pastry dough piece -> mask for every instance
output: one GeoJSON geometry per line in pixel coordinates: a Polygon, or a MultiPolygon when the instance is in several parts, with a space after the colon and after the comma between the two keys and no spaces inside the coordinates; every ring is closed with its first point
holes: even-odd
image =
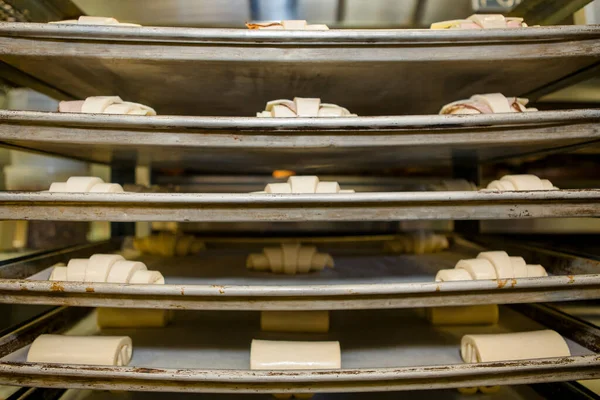
{"type": "Polygon", "coordinates": [[[497,180],[495,180],[488,184],[487,189],[490,190],[509,191],[513,191],[517,189],[512,185],[512,183],[508,181],[497,180]]]}
{"type": "Polygon", "coordinates": [[[264,270],[269,270],[270,266],[268,257],[263,254],[250,254],[247,259],[246,264],[247,268],[261,271],[264,270]]]}
{"type": "Polygon", "coordinates": [[[541,265],[527,265],[527,277],[544,277],[548,276],[548,274],[544,267],[541,265]]]}
{"type": "Polygon", "coordinates": [[[267,184],[265,188],[265,192],[268,193],[292,193],[292,189],[290,184],[288,183],[273,183],[271,184],[267,184]]]}
{"type": "Polygon", "coordinates": [[[430,29],[497,29],[516,28],[527,27],[527,23],[523,22],[523,18],[513,17],[505,17],[500,14],[474,14],[467,19],[451,20],[438,22],[431,24],[430,29]]]}
{"type": "Polygon", "coordinates": [[[191,235],[178,235],[171,233],[160,233],[160,234],[134,239],[134,248],[142,253],[163,256],[183,256],[197,253],[205,248],[204,243],[191,235]]]}
{"type": "Polygon", "coordinates": [[[67,113],[77,113],[81,112],[81,109],[84,103],[83,99],[78,101],[63,101],[59,102],[58,111],[58,112],[67,113]]]}
{"type": "Polygon", "coordinates": [[[490,93],[488,94],[481,94],[475,95],[468,99],[460,100],[444,105],[440,111],[440,114],[479,114],[502,113],[529,112],[537,111],[537,109],[524,107],[529,103],[528,99],[512,97],[507,97],[500,93],[490,93]]]}
{"type": "Polygon", "coordinates": [[[481,386],[483,387],[479,387],[479,389],[482,393],[487,394],[491,394],[496,393],[500,390],[500,386],[481,386]]]}
{"type": "Polygon", "coordinates": [[[67,274],[67,267],[63,265],[58,265],[53,267],[53,269],[49,278],[50,281],[68,281],[67,274]]]}
{"type": "Polygon", "coordinates": [[[521,257],[508,257],[510,258],[514,273],[514,277],[517,278],[524,278],[528,276],[527,268],[525,260],[521,257]]]}
{"type": "Polygon", "coordinates": [[[259,340],[253,339],[251,346],[250,362],[252,370],[289,370],[312,369],[316,370],[323,369],[341,369],[341,352],[339,342],[335,341],[326,342],[284,341],[271,341],[259,340]]]}
{"type": "Polygon", "coordinates": [[[466,270],[462,269],[443,269],[438,271],[436,275],[435,280],[437,282],[460,281],[469,281],[474,279],[471,276],[466,270]]]}
{"type": "Polygon", "coordinates": [[[496,270],[490,261],[481,257],[476,259],[471,259],[461,260],[456,264],[455,269],[461,269],[467,271],[471,277],[475,280],[486,280],[497,279],[496,270]]]}
{"type": "Polygon", "coordinates": [[[286,274],[296,274],[297,268],[298,252],[300,248],[300,244],[281,244],[282,250],[283,272],[286,274]]]}
{"type": "Polygon", "coordinates": [[[303,246],[298,250],[298,254],[297,265],[298,273],[308,273],[312,267],[312,261],[314,256],[317,252],[317,248],[314,246],[303,246]]]}
{"type": "Polygon", "coordinates": [[[131,284],[165,284],[165,280],[163,276],[160,272],[152,270],[137,270],[132,276],[129,282],[131,284]]]}
{"type": "Polygon", "coordinates": [[[111,269],[116,262],[125,260],[122,256],[114,254],[94,254],[89,260],[85,275],[84,282],[106,282],[111,269]]]}
{"type": "Polygon", "coordinates": [[[338,182],[328,182],[320,181],[322,182],[318,182],[315,193],[339,193],[340,189],[338,182]]]}
{"type": "Polygon", "coordinates": [[[68,262],[67,269],[67,281],[74,281],[81,282],[85,281],[86,270],[87,270],[89,259],[72,259],[68,262]]]}
{"type": "Polygon", "coordinates": [[[337,193],[344,194],[350,194],[355,193],[355,190],[351,189],[347,189],[345,190],[341,190],[337,193]]]}
{"type": "Polygon", "coordinates": [[[544,190],[544,187],[539,177],[535,175],[527,174],[523,174],[521,175],[507,175],[501,178],[501,180],[509,181],[517,190],[544,190]]]}
{"type": "Polygon", "coordinates": [[[270,269],[271,267],[272,272],[277,273],[282,273],[284,269],[283,264],[283,251],[281,247],[264,247],[263,252],[269,261],[270,269]]]}
{"type": "Polygon", "coordinates": [[[485,259],[489,261],[493,266],[496,272],[497,279],[503,279],[514,278],[514,274],[513,270],[512,263],[507,253],[503,251],[490,251],[486,252],[482,252],[476,257],[479,259],[485,259]]]}
{"type": "Polygon", "coordinates": [[[38,363],[56,363],[75,364],[121,366],[125,366],[129,364],[132,356],[132,343],[131,338],[124,336],[73,336],[44,334],[35,339],[31,345],[27,357],[27,362],[38,363]]]}
{"type": "Polygon", "coordinates": [[[493,113],[508,113],[516,111],[510,108],[509,101],[505,96],[500,93],[491,93],[484,95],[475,95],[470,98],[475,102],[480,101],[486,103],[493,113]]]}
{"type": "MultiPolygon", "coordinates": [[[[308,24],[305,29],[308,30],[329,30],[328,26],[324,24],[308,24]]],[[[303,397],[298,397],[298,395],[295,396],[298,398],[302,398],[303,397]]],[[[307,396],[306,398],[308,398],[307,396]]],[[[312,398],[312,395],[311,396],[312,398]]]]}
{"type": "Polygon", "coordinates": [[[303,30],[305,29],[307,25],[307,21],[305,20],[282,20],[282,25],[285,30],[303,30]]]}
{"type": "Polygon", "coordinates": [[[108,183],[98,183],[93,186],[89,191],[89,192],[96,193],[110,193],[125,192],[120,184],[108,183]]]}
{"type": "Polygon", "coordinates": [[[271,112],[272,117],[279,118],[293,118],[297,117],[297,115],[294,111],[287,107],[283,105],[274,105],[271,112]]]}
{"type": "Polygon", "coordinates": [[[460,387],[462,388],[457,388],[458,392],[462,394],[469,395],[473,395],[477,393],[478,389],[477,387],[460,387]]]}
{"type": "Polygon", "coordinates": [[[499,310],[497,305],[493,304],[487,305],[460,306],[440,307],[435,307],[426,309],[428,320],[434,325],[492,325],[497,323],[499,319],[499,310]]]}
{"type": "Polygon", "coordinates": [[[129,283],[134,273],[138,271],[147,270],[147,268],[145,264],[141,262],[124,260],[118,260],[113,264],[107,277],[106,282],[111,283],[129,283]]]}
{"type": "Polygon", "coordinates": [[[471,363],[534,359],[542,358],[565,357],[570,356],[570,351],[565,341],[561,335],[552,330],[537,331],[517,333],[466,335],[461,339],[461,356],[464,362],[471,363]]]}
{"type": "Polygon", "coordinates": [[[311,263],[311,270],[321,270],[325,268],[334,268],[334,260],[329,254],[325,253],[315,253],[312,258],[311,263]]]}
{"type": "Polygon", "coordinates": [[[294,101],[296,108],[296,113],[298,117],[317,117],[319,113],[320,103],[320,98],[303,98],[295,97],[294,101]]]}
{"type": "Polygon", "coordinates": [[[68,24],[91,25],[113,25],[135,27],[139,27],[142,25],[130,23],[122,23],[118,22],[115,18],[109,17],[82,16],[81,16],[76,20],[72,20],[52,21],[48,23],[53,24],[68,24]]]}
{"type": "Polygon", "coordinates": [[[288,178],[288,184],[290,185],[292,193],[315,193],[320,179],[316,176],[292,176],[288,178]]]}
{"type": "Polygon", "coordinates": [[[70,177],[66,183],[66,188],[68,192],[89,192],[91,188],[95,185],[100,183],[104,183],[103,179],[96,177],[70,177]]]}
{"type": "Polygon", "coordinates": [[[81,109],[81,113],[103,113],[106,108],[113,104],[117,103],[121,103],[124,101],[118,96],[96,96],[92,97],[88,97],[84,102],[81,109]]]}
{"type": "Polygon", "coordinates": [[[55,182],[50,185],[49,192],[68,192],[66,182],[55,182]]]}
{"type": "Polygon", "coordinates": [[[329,311],[261,311],[261,330],[273,332],[295,332],[318,333],[325,333],[329,331],[330,320],[329,317],[329,311]]]}
{"type": "Polygon", "coordinates": [[[97,324],[99,328],[143,328],[164,327],[168,324],[170,315],[169,310],[143,309],[111,308],[99,307],[97,310],[97,324]]]}

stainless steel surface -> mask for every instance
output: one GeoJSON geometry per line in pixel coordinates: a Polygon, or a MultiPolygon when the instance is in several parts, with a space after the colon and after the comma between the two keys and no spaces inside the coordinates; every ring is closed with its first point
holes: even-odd
{"type": "MultiPolygon", "coordinates": [[[[383,244],[370,239],[370,248],[362,241],[352,248],[347,240],[344,247],[328,242],[317,244],[320,250],[332,253],[336,263],[336,268],[312,274],[291,276],[252,271],[245,269],[245,261],[248,254],[257,250],[257,242],[250,246],[239,243],[221,244],[218,249],[204,251],[195,256],[172,258],[145,256],[139,258],[151,269],[157,269],[165,275],[166,285],[130,285],[99,283],[55,282],[47,281],[52,268],[42,270],[39,262],[33,270],[40,271],[28,279],[0,279],[0,302],[84,306],[97,306],[210,310],[345,309],[408,308],[431,306],[507,303],[545,302],[591,299],[600,297],[600,277],[597,273],[600,261],[581,258],[559,257],[544,265],[553,276],[544,278],[512,279],[436,283],[433,278],[439,269],[452,268],[459,259],[475,257],[483,248],[457,238],[450,251],[425,255],[394,255],[382,253],[383,244]]],[[[15,266],[5,266],[16,275],[30,264],[25,262],[15,266]]]]}
{"type": "Polygon", "coordinates": [[[590,109],[513,114],[470,115],[466,116],[430,115],[382,117],[267,119],[251,117],[212,117],[166,116],[147,117],[108,115],[70,114],[23,111],[0,111],[0,142],[13,146],[90,161],[122,166],[140,163],[154,167],[184,167],[202,172],[225,173],[270,173],[275,169],[291,169],[299,173],[326,173],[376,171],[403,167],[449,165],[453,158],[464,152],[473,152],[482,163],[509,157],[528,156],[534,153],[566,151],[600,142],[600,110],[590,109]]]}
{"type": "Polygon", "coordinates": [[[420,192],[333,194],[212,194],[150,193],[61,193],[39,192],[0,192],[0,219],[13,220],[130,221],[228,222],[267,221],[374,221],[419,220],[521,219],[551,217],[573,217],[600,216],[600,189],[587,190],[574,190],[515,192],[420,192]]]}
{"type": "Polygon", "coordinates": [[[566,26],[519,29],[464,31],[440,30],[343,30],[317,31],[253,31],[241,29],[213,29],[132,27],[68,26],[2,22],[0,26],[0,60],[75,97],[112,94],[155,107],[159,114],[200,115],[253,115],[264,108],[266,101],[297,96],[320,97],[325,101],[343,105],[361,116],[435,113],[446,103],[482,92],[498,92],[522,96],[598,63],[600,52],[600,26],[566,26]]]}
{"type": "Polygon", "coordinates": [[[343,392],[450,388],[454,387],[547,382],[571,379],[595,378],[600,376],[600,356],[566,338],[572,356],[552,359],[513,361],[463,365],[459,355],[460,338],[467,333],[496,333],[545,329],[541,325],[511,310],[501,309],[500,324],[488,327],[431,327],[416,310],[392,311],[345,312],[333,313],[330,333],[315,335],[262,333],[259,328],[257,313],[176,312],[173,325],[160,329],[122,329],[97,331],[93,315],[73,328],[78,334],[129,335],[134,343],[133,359],[128,367],[73,366],[61,364],[24,364],[28,348],[24,347],[3,358],[0,363],[0,383],[12,383],[26,379],[33,386],[130,390],[231,393],[308,392],[343,392]],[[250,341],[254,338],[288,340],[340,340],[343,369],[315,371],[252,371],[248,369],[250,341]]]}

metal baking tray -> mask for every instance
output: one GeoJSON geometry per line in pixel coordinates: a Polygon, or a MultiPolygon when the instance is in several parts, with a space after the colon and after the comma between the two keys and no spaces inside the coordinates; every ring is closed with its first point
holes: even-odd
{"type": "Polygon", "coordinates": [[[166,221],[189,222],[230,222],[365,221],[434,220],[449,220],[522,219],[552,217],[585,217],[600,216],[600,189],[581,190],[486,192],[463,191],[459,192],[387,192],[344,194],[240,194],[124,193],[92,193],[0,192],[0,219],[7,220],[97,221],[166,221]]]}
{"type": "Polygon", "coordinates": [[[344,118],[283,118],[160,116],[144,117],[136,116],[58,113],[22,111],[0,111],[0,142],[11,146],[95,162],[125,166],[140,163],[160,167],[183,167],[203,172],[224,173],[268,173],[281,168],[307,173],[379,171],[383,168],[448,165],[454,160],[469,157],[483,162],[544,152],[566,151],[600,141],[600,109],[544,111],[532,113],[473,115],[426,115],[344,118]]]}
{"type": "Polygon", "coordinates": [[[18,79],[34,84],[55,96],[73,98],[111,94],[153,106],[161,114],[194,115],[255,115],[269,100],[294,97],[320,97],[328,102],[339,104],[360,115],[387,115],[436,113],[443,104],[479,93],[500,92],[513,95],[537,97],[545,87],[557,88],[557,82],[566,77],[570,79],[599,63],[600,26],[565,26],[488,30],[411,30],[252,31],[244,29],[199,29],[195,28],[79,26],[26,23],[0,23],[0,60],[22,72],[18,79]]]}
{"type": "MultiPolygon", "coordinates": [[[[370,241],[337,243],[317,242],[318,248],[333,255],[337,267],[316,273],[292,276],[250,271],[244,267],[247,254],[258,251],[269,243],[219,243],[215,249],[208,241],[209,249],[194,256],[171,258],[152,256],[139,257],[149,268],[161,271],[166,279],[166,285],[134,285],[103,283],[53,282],[47,280],[54,263],[85,255],[84,248],[78,247],[71,254],[68,250],[0,266],[0,302],[34,304],[211,310],[371,309],[476,304],[498,304],[596,299],[600,297],[600,261],[559,255],[543,264],[552,276],[548,277],[436,283],[433,278],[439,269],[453,268],[459,259],[472,258],[485,249],[457,237],[448,251],[424,255],[396,255],[383,253],[383,242],[370,241]]],[[[87,247],[88,254],[105,253],[110,246],[104,243],[102,247],[91,245],[87,247]]],[[[526,258],[529,263],[538,260],[526,258]]]]}
{"type": "MultiPolygon", "coordinates": [[[[547,317],[543,325],[511,309],[502,308],[499,325],[484,327],[431,327],[417,310],[333,312],[331,318],[331,331],[327,334],[288,334],[260,332],[258,313],[176,312],[174,321],[170,326],[158,329],[114,329],[98,332],[93,313],[80,320],[68,331],[72,334],[127,335],[132,338],[135,351],[129,367],[76,366],[65,364],[25,364],[28,345],[38,334],[67,326],[69,310],[60,308],[0,338],[0,383],[49,387],[184,392],[239,393],[317,392],[356,392],[429,389],[508,384],[512,385],[600,378],[600,356],[596,354],[598,348],[592,344],[587,347],[573,340],[584,329],[598,344],[598,329],[554,311],[548,312],[545,306],[527,306],[522,308],[535,317],[547,317]],[[537,330],[546,328],[557,329],[567,340],[572,356],[548,359],[471,364],[463,364],[459,355],[460,338],[467,333],[494,333],[537,330]],[[254,338],[277,340],[339,340],[342,351],[342,370],[255,371],[249,370],[250,341],[254,338]],[[58,327],[48,328],[56,318],[62,320],[58,327]]],[[[77,315],[70,319],[75,322],[81,316],[77,315]]]]}

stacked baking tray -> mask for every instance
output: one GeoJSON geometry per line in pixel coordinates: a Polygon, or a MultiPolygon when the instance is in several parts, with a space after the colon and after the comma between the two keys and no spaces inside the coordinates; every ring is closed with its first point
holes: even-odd
{"type": "MultiPolygon", "coordinates": [[[[508,115],[447,116],[406,114],[435,113],[442,104],[480,92],[502,92],[535,97],[589,72],[600,63],[600,27],[559,27],[480,31],[397,30],[305,32],[66,26],[0,23],[0,57],[13,79],[66,99],[108,94],[152,105],[162,116],[150,117],[0,112],[0,141],[9,146],[133,168],[136,162],[164,168],[193,165],[200,172],[239,171],[261,173],[284,167],[300,172],[374,172],[403,165],[448,165],[462,161],[480,162],[587,146],[598,142],[598,110],[574,110],[508,115]],[[359,118],[274,120],[224,116],[254,115],[268,99],[313,95],[349,107],[359,118]]],[[[382,256],[380,248],[373,253],[337,254],[338,268],[313,277],[278,277],[250,275],[243,267],[245,253],[233,243],[228,250],[211,249],[195,258],[144,260],[166,272],[166,285],[128,285],[47,282],[48,267],[59,260],[118,249],[118,242],[66,250],[1,266],[0,290],[3,302],[79,306],[141,307],[199,310],[389,309],[445,305],[541,302],[600,298],[596,260],[530,251],[528,263],[542,257],[551,277],[532,279],[434,283],[434,272],[482,249],[456,236],[448,253],[423,256],[382,256]]],[[[377,345],[383,336],[360,334],[352,330],[364,323],[365,314],[340,311],[338,336],[368,354],[349,351],[342,371],[248,371],[243,351],[236,351],[232,364],[204,364],[212,348],[230,349],[219,328],[207,329],[208,350],[197,350],[194,363],[180,363],[170,350],[141,348],[131,367],[111,368],[23,364],[23,349],[39,333],[77,323],[86,327],[82,308],[59,309],[3,337],[0,382],[56,387],[245,393],[382,391],[561,381],[600,376],[596,329],[542,307],[522,305],[504,313],[499,330],[546,325],[571,339],[572,357],[472,365],[459,363],[456,340],[443,343],[434,339],[400,351],[406,342],[399,331],[381,352],[377,345]],[[160,366],[144,357],[157,351],[165,356],[160,366]]],[[[54,220],[281,222],[285,221],[367,221],[535,218],[555,216],[579,217],[600,216],[600,190],[564,190],[520,193],[446,192],[363,193],[348,195],[167,194],[163,193],[86,194],[0,192],[0,218],[54,220]]],[[[376,311],[377,321],[401,320],[419,326],[410,311],[376,311]]],[[[197,315],[203,327],[213,326],[211,316],[197,315]]],[[[188,326],[184,315],[173,327],[188,326]]]]}

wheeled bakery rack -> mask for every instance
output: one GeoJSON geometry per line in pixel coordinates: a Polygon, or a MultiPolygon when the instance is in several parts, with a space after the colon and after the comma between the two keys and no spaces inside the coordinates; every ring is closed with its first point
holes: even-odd
{"type": "MultiPolygon", "coordinates": [[[[380,235],[350,239],[351,246],[332,247],[338,261],[336,270],[304,277],[253,275],[244,268],[244,240],[205,239],[219,245],[195,257],[176,259],[147,257],[143,260],[166,271],[166,286],[47,282],[49,266],[59,261],[119,249],[123,238],[36,255],[0,264],[0,302],[62,306],[7,332],[0,339],[0,384],[62,388],[221,393],[331,393],[437,389],[470,386],[533,384],[530,388],[503,388],[498,398],[534,398],[548,386],[534,384],[599,378],[598,328],[538,302],[600,299],[600,277],[597,257],[478,235],[471,229],[453,237],[450,250],[441,254],[383,257],[380,243],[391,238],[380,235]],[[27,346],[39,333],[77,329],[94,334],[87,307],[98,306],[183,309],[173,327],[153,333],[133,333],[136,351],[130,367],[80,367],[23,363],[27,346]],[[574,356],[557,359],[462,365],[457,350],[462,329],[438,332],[420,323],[415,309],[428,306],[506,303],[499,331],[546,326],[564,335],[574,356]],[[341,371],[249,371],[247,344],[256,332],[255,310],[334,309],[331,337],[347,345],[341,371]],[[546,278],[434,283],[435,272],[483,249],[500,247],[544,265],[552,275],[546,278]],[[418,343],[402,348],[413,337],[423,337],[418,343]],[[361,334],[368,324],[381,328],[361,334]],[[201,339],[200,349],[189,344],[201,339]],[[409,330],[398,321],[410,321],[409,330]]],[[[0,60],[13,79],[64,100],[111,93],[156,107],[159,117],[0,111],[0,141],[6,146],[108,164],[122,171],[143,163],[157,169],[192,165],[200,173],[267,173],[284,167],[300,173],[371,173],[404,165],[447,166],[473,180],[479,163],[595,146],[599,141],[599,109],[548,111],[510,115],[433,116],[442,104],[477,93],[500,91],[534,98],[588,75],[600,66],[600,26],[570,26],[484,31],[372,30],[334,30],[325,32],[255,31],[224,29],[90,27],[18,23],[0,23],[0,60]],[[320,96],[360,114],[359,118],[281,120],[249,118],[269,100],[288,96],[320,96]]],[[[489,193],[470,191],[373,192],[342,195],[274,195],[199,193],[68,194],[32,192],[0,192],[0,218],[17,220],[230,222],[365,223],[373,222],[508,219],[600,216],[600,190],[562,190],[550,192],[489,193]]],[[[329,238],[322,246],[346,242],[348,238],[329,238]]]]}

